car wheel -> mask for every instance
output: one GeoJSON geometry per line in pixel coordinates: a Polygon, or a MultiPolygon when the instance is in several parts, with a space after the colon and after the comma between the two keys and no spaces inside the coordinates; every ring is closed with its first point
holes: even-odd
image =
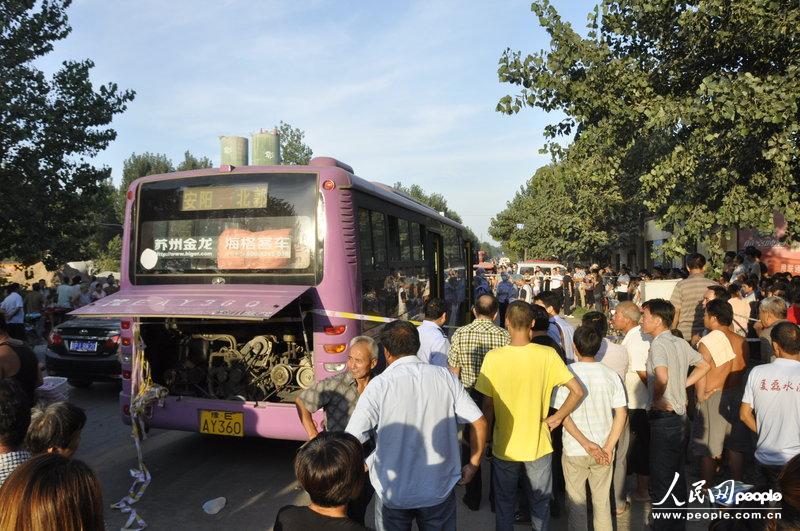
{"type": "Polygon", "coordinates": [[[91,386],[92,382],[91,380],[72,379],[68,379],[68,382],[70,386],[78,388],[87,388],[91,386]]]}

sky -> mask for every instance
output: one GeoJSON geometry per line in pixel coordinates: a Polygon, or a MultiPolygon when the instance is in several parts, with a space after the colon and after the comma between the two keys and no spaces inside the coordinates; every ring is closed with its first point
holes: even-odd
{"type": "MultiPolygon", "coordinates": [[[[428,193],[440,192],[482,240],[489,240],[489,219],[503,209],[516,192],[549,157],[538,153],[544,142],[543,127],[560,117],[530,108],[510,117],[494,109],[501,96],[516,93],[516,87],[498,82],[497,63],[505,48],[531,53],[550,48],[549,37],[530,10],[530,2],[493,0],[361,1],[328,0],[238,1],[139,0],[135,2],[76,0],[67,11],[73,32],[38,63],[45,72],[53,73],[64,60],[93,59],[92,81],[97,84],[111,82],[136,91],[136,99],[112,122],[118,137],[94,162],[111,167],[115,184],[120,181],[124,159],[136,152],[166,153],[177,165],[186,150],[220,163],[219,135],[248,135],[284,121],[303,130],[314,155],[331,156],[350,164],[361,178],[389,183],[419,184],[428,193]]],[[[583,0],[554,0],[552,5],[580,31],[594,2],[583,0]]]]}

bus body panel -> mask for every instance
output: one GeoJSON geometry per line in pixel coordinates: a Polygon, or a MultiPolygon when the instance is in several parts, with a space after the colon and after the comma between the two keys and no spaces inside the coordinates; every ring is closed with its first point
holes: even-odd
{"type": "MultiPolygon", "coordinates": [[[[442,217],[432,209],[393,192],[389,188],[358,178],[340,166],[308,166],[238,167],[231,174],[218,168],[144,177],[133,182],[129,189],[126,204],[121,268],[120,293],[193,295],[215,299],[217,295],[228,294],[230,298],[250,296],[254,300],[269,300],[281,307],[290,306],[300,297],[311,301],[313,309],[353,313],[362,311],[357,210],[354,192],[367,193],[404,211],[412,211],[416,217],[421,215],[431,220],[431,226],[445,224],[462,231],[464,227],[442,217]],[[322,242],[321,278],[316,286],[245,284],[133,285],[131,267],[133,250],[136,244],[136,200],[138,187],[148,182],[206,176],[217,173],[222,181],[229,175],[244,173],[317,174],[321,206],[318,210],[317,227],[324,235],[322,242]],[[333,181],[331,189],[322,188],[325,181],[333,181]]],[[[199,431],[199,410],[243,412],[244,416],[244,435],[304,441],[307,437],[293,403],[249,402],[170,395],[159,404],[150,405],[145,416],[147,427],[199,431]]],[[[313,314],[312,322],[314,375],[317,382],[344,370],[351,339],[361,334],[364,325],[360,320],[313,314]],[[341,353],[326,352],[325,346],[343,345],[347,346],[341,353]],[[340,326],[346,327],[342,334],[330,334],[340,326]]],[[[123,422],[130,424],[130,400],[139,385],[138,377],[131,365],[132,352],[137,348],[131,335],[131,346],[120,350],[124,379],[119,401],[123,422]]],[[[209,312],[195,317],[270,320],[268,315],[214,315],[215,308],[209,303],[209,312]]],[[[134,330],[140,318],[149,315],[144,311],[129,317],[134,330]]],[[[324,416],[321,411],[312,414],[317,427],[322,428],[324,416]]],[[[181,315],[165,312],[160,316],[179,319],[181,315]]],[[[234,313],[244,311],[232,302],[237,307],[234,313]]],[[[145,309],[149,303],[139,302],[145,309]]]]}

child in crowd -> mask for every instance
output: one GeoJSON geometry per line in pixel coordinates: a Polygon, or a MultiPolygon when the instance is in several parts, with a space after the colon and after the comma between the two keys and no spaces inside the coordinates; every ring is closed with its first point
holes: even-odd
{"type": "Polygon", "coordinates": [[[73,456],[79,445],[82,430],[86,422],[86,415],[83,409],[67,402],[58,402],[47,405],[39,404],[32,409],[31,419],[26,438],[26,446],[32,455],[36,455],[44,453],[57,453],[68,458],[73,456]]]}
{"type": "Polygon", "coordinates": [[[346,517],[347,503],[359,496],[365,479],[363,450],[357,438],[347,432],[322,432],[301,447],[295,459],[295,472],[297,479],[310,496],[311,502],[308,506],[300,507],[291,505],[283,507],[278,512],[274,526],[274,531],[303,531],[311,529],[327,529],[345,531],[362,531],[368,529],[346,517]]]}
{"type": "MultiPolygon", "coordinates": [[[[603,339],[594,328],[585,325],[576,329],[573,339],[577,361],[568,366],[584,388],[585,396],[580,404],[564,422],[562,466],[566,483],[569,530],[588,529],[586,485],[588,479],[592,499],[594,530],[612,530],[610,497],[613,469],[614,450],[625,424],[627,415],[626,396],[621,378],[612,369],[594,360],[603,339]]],[[[566,398],[566,390],[559,388],[554,406],[559,407],[566,398]]]]}

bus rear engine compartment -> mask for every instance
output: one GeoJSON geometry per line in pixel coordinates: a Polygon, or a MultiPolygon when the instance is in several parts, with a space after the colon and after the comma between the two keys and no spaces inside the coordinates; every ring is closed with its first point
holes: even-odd
{"type": "Polygon", "coordinates": [[[300,323],[246,323],[182,322],[177,319],[160,322],[145,322],[141,328],[146,357],[150,363],[155,381],[168,389],[170,395],[186,396],[243,401],[291,402],[299,392],[315,383],[311,348],[308,344],[300,323]]]}

